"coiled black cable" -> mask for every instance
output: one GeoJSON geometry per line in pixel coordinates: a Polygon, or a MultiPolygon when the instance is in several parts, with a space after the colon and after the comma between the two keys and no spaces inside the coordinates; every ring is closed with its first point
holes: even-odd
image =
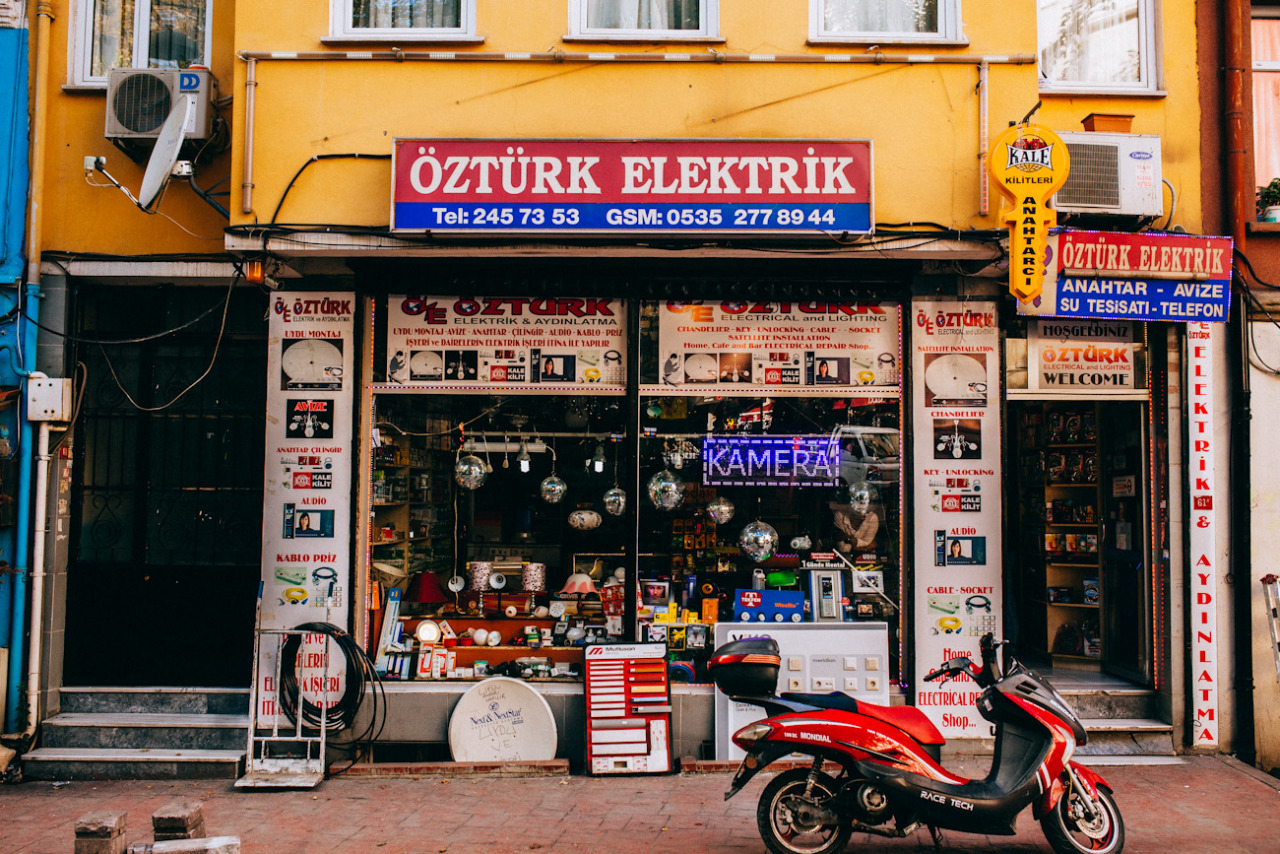
{"type": "MultiPolygon", "coordinates": [[[[368,725],[352,739],[354,743],[370,743],[379,737],[385,724],[385,694],[382,680],[364,651],[347,632],[329,623],[313,622],[296,625],[295,631],[324,635],[335,643],[343,654],[346,663],[343,693],[326,709],[301,695],[297,678],[297,658],[303,634],[289,634],[280,649],[280,675],[277,693],[278,704],[291,724],[297,724],[297,718],[301,715],[303,725],[317,731],[322,727],[329,733],[342,731],[352,727],[365,695],[366,683],[373,683],[374,689],[371,694],[373,706],[368,725]]],[[[351,767],[359,755],[358,751],[346,768],[351,767]]],[[[312,696],[320,692],[308,691],[312,696]]]]}

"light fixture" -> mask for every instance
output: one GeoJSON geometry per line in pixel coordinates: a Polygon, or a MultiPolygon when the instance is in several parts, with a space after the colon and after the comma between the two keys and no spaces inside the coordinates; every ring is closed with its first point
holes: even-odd
{"type": "Polygon", "coordinates": [[[531,468],[531,459],[526,442],[522,439],[519,452],[516,459],[519,465],[519,468],[522,473],[528,473],[531,468]]]}
{"type": "Polygon", "coordinates": [[[595,473],[602,473],[605,467],[606,461],[603,443],[599,443],[597,447],[591,461],[593,469],[595,473]]]}

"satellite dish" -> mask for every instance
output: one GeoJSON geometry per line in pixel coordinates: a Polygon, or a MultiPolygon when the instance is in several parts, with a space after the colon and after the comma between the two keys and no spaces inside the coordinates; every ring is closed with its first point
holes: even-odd
{"type": "Polygon", "coordinates": [[[148,212],[164,190],[170,178],[185,138],[186,128],[194,100],[191,96],[182,96],[171,110],[160,131],[145,171],[137,205],[148,212]]]}

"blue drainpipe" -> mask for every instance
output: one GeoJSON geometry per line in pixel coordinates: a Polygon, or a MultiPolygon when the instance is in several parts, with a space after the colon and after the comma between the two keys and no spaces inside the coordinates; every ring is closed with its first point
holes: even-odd
{"type": "MultiPolygon", "coordinates": [[[[19,478],[17,502],[18,506],[14,560],[12,612],[10,631],[7,707],[4,711],[4,732],[19,732],[19,711],[26,708],[25,697],[20,698],[18,689],[27,671],[25,633],[27,610],[27,578],[30,572],[29,557],[32,506],[31,485],[34,444],[33,431],[26,417],[26,381],[23,381],[19,412],[19,478]]],[[[37,326],[41,294],[37,284],[27,284],[24,317],[19,322],[22,367],[13,364],[14,371],[26,380],[37,361],[37,326]]],[[[3,349],[9,349],[10,362],[16,362],[11,345],[5,345],[3,349]]],[[[27,686],[27,690],[39,690],[39,686],[27,686]]],[[[43,627],[33,626],[31,631],[41,631],[43,627]]]]}

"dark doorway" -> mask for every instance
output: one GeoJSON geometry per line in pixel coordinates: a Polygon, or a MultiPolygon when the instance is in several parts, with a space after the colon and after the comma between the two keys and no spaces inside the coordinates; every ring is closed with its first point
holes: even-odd
{"type": "Polygon", "coordinates": [[[266,359],[266,296],[250,288],[164,287],[81,287],[77,292],[77,356],[85,382],[80,414],[75,428],[71,542],[68,577],[64,683],[70,685],[248,686],[250,680],[254,609],[260,566],[266,359]],[[166,336],[150,337],[200,317],[195,323],[166,336]]]}

